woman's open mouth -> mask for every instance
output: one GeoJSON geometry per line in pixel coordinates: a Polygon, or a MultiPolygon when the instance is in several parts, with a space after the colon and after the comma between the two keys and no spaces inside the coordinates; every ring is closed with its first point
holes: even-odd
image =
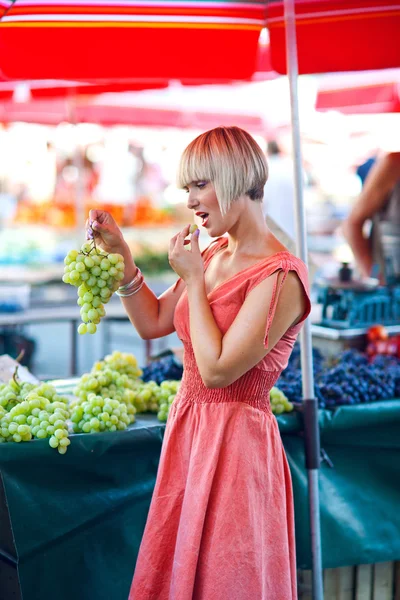
{"type": "Polygon", "coordinates": [[[202,226],[205,227],[206,227],[208,221],[209,215],[208,213],[202,212],[197,212],[196,215],[202,219],[202,226]]]}

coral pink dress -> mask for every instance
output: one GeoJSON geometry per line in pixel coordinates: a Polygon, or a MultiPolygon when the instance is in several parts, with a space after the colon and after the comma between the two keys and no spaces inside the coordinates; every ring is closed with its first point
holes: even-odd
{"type": "MultiPolygon", "coordinates": [[[[184,372],[181,387],[172,406],[166,427],[156,483],[130,593],[129,600],[297,600],[293,497],[290,473],[276,420],[271,411],[268,394],[285,366],[303,322],[291,327],[262,361],[232,384],[224,388],[209,389],[204,386],[197,367],[190,339],[188,300],[185,290],[177,304],[174,321],[176,330],[184,345],[184,372]]],[[[289,270],[295,271],[303,284],[308,306],[302,322],[309,313],[307,270],[302,261],[286,251],[271,256],[242,271],[214,289],[208,296],[215,320],[222,333],[226,332],[234,320],[248,293],[267,277],[275,276],[275,288],[269,312],[265,341],[273,318],[281,287],[289,270]],[[277,284],[279,272],[284,273],[277,284]]],[[[217,250],[227,244],[227,238],[220,238],[206,251],[205,268],[217,250]]]]}

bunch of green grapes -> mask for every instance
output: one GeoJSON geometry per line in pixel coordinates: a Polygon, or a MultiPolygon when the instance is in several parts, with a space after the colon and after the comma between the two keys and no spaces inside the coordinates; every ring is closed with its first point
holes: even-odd
{"type": "Polygon", "coordinates": [[[67,421],[69,417],[69,413],[65,398],[59,397],[53,387],[47,384],[37,385],[19,382],[15,373],[13,378],[8,384],[1,386],[0,415],[0,442],[26,442],[34,438],[39,439],[49,438],[49,445],[53,448],[57,448],[60,454],[65,454],[69,445],[67,421]]]}
{"type": "Polygon", "coordinates": [[[161,395],[158,415],[158,419],[163,422],[167,421],[170,409],[171,406],[179,389],[180,381],[165,381],[160,384],[161,395]]]}
{"type": "Polygon", "coordinates": [[[75,405],[71,414],[71,419],[74,433],[94,433],[106,431],[111,431],[124,430],[132,422],[125,403],[115,399],[107,398],[92,393],[88,395],[87,400],[81,402],[75,405]]]}
{"type": "Polygon", "coordinates": [[[152,381],[145,383],[141,381],[134,391],[134,404],[138,413],[152,412],[157,413],[159,409],[159,403],[161,399],[161,389],[156,382],[152,381]]]}
{"type": "Polygon", "coordinates": [[[22,400],[25,399],[26,395],[35,387],[34,384],[29,383],[25,382],[18,382],[16,378],[12,378],[9,382],[0,385],[0,406],[4,408],[6,412],[10,410],[22,400]]]}
{"type": "Polygon", "coordinates": [[[135,388],[139,385],[139,381],[131,378],[126,375],[105,367],[104,369],[95,371],[82,375],[77,385],[74,390],[74,394],[78,399],[75,403],[81,403],[88,400],[90,394],[94,394],[103,398],[109,398],[114,399],[125,404],[130,418],[130,422],[134,423],[136,411],[135,402],[135,388]]]}
{"type": "Polygon", "coordinates": [[[106,369],[110,369],[117,372],[121,375],[125,375],[132,379],[138,379],[143,373],[138,364],[136,357],[132,354],[119,352],[115,350],[112,354],[108,355],[101,361],[95,363],[92,369],[92,372],[102,371],[106,369]]]}
{"type": "Polygon", "coordinates": [[[293,405],[288,399],[283,392],[276,387],[273,387],[270,392],[270,402],[273,415],[279,415],[286,412],[291,412],[293,409],[293,405]]]}
{"type": "Polygon", "coordinates": [[[113,293],[119,286],[124,276],[124,260],[121,254],[108,254],[96,247],[94,240],[83,244],[80,251],[71,250],[64,260],[65,265],[63,279],[65,283],[78,287],[78,298],[77,303],[81,307],[80,311],[82,323],[78,326],[78,333],[83,334],[87,333],[94,334],[101,319],[105,314],[104,304],[108,303],[113,293]]]}

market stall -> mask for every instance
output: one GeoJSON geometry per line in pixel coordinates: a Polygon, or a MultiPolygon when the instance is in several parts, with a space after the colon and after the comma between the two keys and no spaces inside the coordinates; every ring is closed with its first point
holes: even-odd
{"type": "MultiPolygon", "coordinates": [[[[153,490],[165,426],[153,415],[139,415],[135,424],[125,431],[99,433],[95,435],[76,434],[66,455],[61,456],[49,449],[46,439],[27,444],[7,444],[2,446],[1,463],[3,489],[0,493],[0,576],[3,597],[45,600],[52,598],[85,600],[100,599],[126,600],[153,490]]],[[[397,560],[400,554],[399,489],[392,483],[400,478],[398,455],[399,449],[400,399],[382,403],[340,408],[335,412],[320,410],[321,445],[333,465],[322,462],[320,479],[323,568],[328,568],[397,560]]],[[[294,483],[298,567],[303,570],[311,567],[310,544],[308,530],[307,485],[300,413],[277,416],[294,483]]]]}

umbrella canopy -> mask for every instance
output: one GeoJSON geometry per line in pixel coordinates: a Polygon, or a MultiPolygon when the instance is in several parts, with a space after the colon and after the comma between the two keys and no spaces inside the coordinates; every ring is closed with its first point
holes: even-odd
{"type": "Polygon", "coordinates": [[[33,80],[31,81],[8,81],[0,82],[0,100],[5,100],[10,101],[16,98],[18,102],[21,97],[25,100],[33,99],[68,98],[79,96],[97,95],[105,93],[131,91],[138,91],[168,88],[168,81],[150,81],[144,82],[136,81],[112,82],[100,84],[92,84],[73,81],[43,80],[33,80]]]}
{"type": "Polygon", "coordinates": [[[158,79],[200,79],[224,81],[250,78],[256,69],[258,43],[260,32],[265,25],[266,1],[262,0],[245,1],[225,0],[206,2],[199,0],[186,1],[150,0],[93,1],[68,3],[63,0],[32,0],[28,2],[17,0],[7,7],[5,0],[0,0],[7,9],[0,20],[0,69],[4,77],[12,79],[58,79],[102,82],[102,80],[135,78],[158,79]]]}
{"type": "Polygon", "coordinates": [[[2,17],[5,12],[9,9],[12,3],[11,1],[7,0],[0,0],[0,18],[2,17]]]}
{"type": "Polygon", "coordinates": [[[163,127],[188,128],[206,130],[217,126],[234,124],[261,135],[266,135],[266,126],[262,118],[258,115],[207,111],[178,109],[145,108],[124,100],[123,94],[118,104],[109,104],[106,99],[96,98],[92,101],[86,100],[73,105],[65,100],[41,100],[24,103],[8,102],[0,102],[0,123],[22,122],[49,125],[57,125],[63,122],[92,123],[107,126],[124,125],[154,127],[163,127]]]}
{"type": "Polygon", "coordinates": [[[396,113],[400,112],[400,68],[384,72],[367,72],[360,74],[349,74],[338,76],[331,75],[323,79],[318,90],[316,102],[316,109],[320,111],[336,110],[346,114],[367,114],[396,113]]]}
{"type": "MultiPolygon", "coordinates": [[[[298,60],[299,74],[305,74],[394,68],[399,66],[400,48],[400,0],[295,0],[298,60]]],[[[268,6],[268,26],[270,33],[272,67],[279,73],[286,73],[284,2],[271,2],[268,6]]]]}

